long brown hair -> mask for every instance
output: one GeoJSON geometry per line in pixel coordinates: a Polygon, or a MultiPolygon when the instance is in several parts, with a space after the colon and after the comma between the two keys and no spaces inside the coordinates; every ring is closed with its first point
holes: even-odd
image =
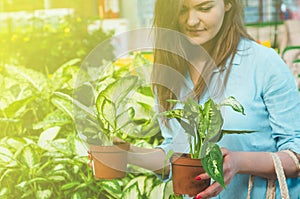
{"type": "MultiPolygon", "coordinates": [[[[183,75],[187,68],[191,63],[184,58],[186,54],[182,46],[181,42],[177,41],[175,37],[168,37],[165,32],[157,31],[156,35],[155,44],[156,46],[154,50],[154,65],[152,74],[153,86],[154,91],[157,95],[160,111],[168,110],[172,108],[172,105],[166,100],[171,99],[178,99],[178,94],[168,87],[155,83],[160,81],[168,73],[162,73],[162,66],[165,65],[172,68],[182,75],[183,75]],[[163,49],[161,47],[162,43],[168,46],[163,49]],[[170,53],[170,49],[174,49],[174,51],[170,53]]],[[[226,84],[234,56],[237,52],[237,47],[241,38],[243,37],[253,39],[247,32],[244,26],[243,16],[243,6],[241,0],[224,0],[224,4],[231,4],[231,9],[225,13],[224,21],[220,30],[214,39],[214,50],[210,52],[210,56],[213,60],[215,65],[222,71],[225,66],[228,59],[231,55],[231,59],[225,77],[223,84],[225,86],[226,84]]],[[[153,26],[156,28],[162,28],[175,31],[179,31],[178,19],[183,2],[183,0],[156,0],[153,26]]],[[[193,91],[194,95],[199,98],[206,88],[206,83],[201,74],[199,77],[193,91]]],[[[181,83],[176,83],[178,87],[182,86],[181,83]]]]}

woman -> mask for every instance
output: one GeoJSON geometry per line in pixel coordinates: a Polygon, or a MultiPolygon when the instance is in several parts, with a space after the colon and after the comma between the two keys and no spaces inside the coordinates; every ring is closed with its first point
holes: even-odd
{"type": "MultiPolygon", "coordinates": [[[[250,198],[266,198],[267,184],[267,179],[277,179],[270,151],[278,154],[283,166],[291,198],[300,198],[300,172],[292,158],[281,150],[291,150],[300,161],[300,121],[298,117],[300,110],[300,98],[294,79],[287,67],[274,50],[262,46],[253,41],[246,31],[243,25],[243,9],[241,0],[156,0],[154,27],[166,29],[183,33],[193,46],[202,46],[213,59],[217,67],[219,76],[223,83],[221,93],[223,97],[233,96],[244,106],[246,116],[241,116],[229,110],[225,110],[224,119],[224,129],[241,129],[254,130],[254,133],[243,135],[225,135],[218,144],[221,146],[224,159],[223,170],[227,186],[225,190],[217,183],[213,183],[205,190],[195,196],[196,199],[213,197],[225,199],[233,199],[246,198],[248,191],[248,182],[250,175],[256,176],[250,198]]],[[[172,37],[166,37],[165,32],[158,31],[156,39],[155,62],[153,72],[153,82],[159,82],[166,74],[161,71],[163,65],[171,68],[190,80],[193,92],[200,102],[204,100],[207,93],[207,83],[211,78],[207,79],[187,61],[175,55],[185,55],[193,61],[197,53],[191,48],[187,49],[172,37]]],[[[128,155],[129,163],[157,172],[161,173],[165,165],[166,154],[171,150],[185,152],[188,144],[182,132],[178,130],[175,124],[160,121],[162,134],[166,140],[156,149],[145,149],[134,146],[131,147],[131,151],[128,155]]],[[[179,98],[185,88],[179,83],[175,84],[180,88],[180,92],[174,94],[173,89],[157,84],[153,85],[159,106],[158,111],[170,110],[173,106],[165,100],[172,98],[179,98]]],[[[208,174],[203,174],[194,177],[200,181],[209,178],[208,174]]],[[[169,167],[165,167],[165,173],[169,172],[169,167]]],[[[275,198],[280,198],[279,190],[275,198]]]]}
{"type": "MultiPolygon", "coordinates": [[[[246,198],[247,194],[248,180],[250,175],[255,175],[254,186],[251,193],[251,198],[266,198],[267,179],[277,179],[271,155],[267,152],[276,152],[282,162],[291,198],[300,198],[300,185],[299,170],[289,155],[279,151],[290,150],[296,154],[299,162],[300,156],[300,121],[298,117],[300,110],[300,99],[294,79],[287,67],[274,50],[258,45],[247,33],[243,25],[243,13],[242,0],[157,0],[156,5],[154,23],[155,27],[178,31],[186,35],[193,45],[201,45],[213,59],[223,78],[224,84],[223,95],[236,97],[245,108],[246,116],[241,116],[229,111],[224,114],[224,129],[244,129],[255,130],[255,133],[244,135],[225,135],[220,142],[224,158],[224,174],[227,187],[224,191],[218,183],[213,183],[210,187],[198,194],[196,198],[208,198],[216,196],[223,199],[231,199],[246,198]]],[[[205,80],[198,75],[191,67],[183,67],[181,60],[172,61],[167,52],[157,48],[155,52],[155,64],[153,72],[153,78],[160,76],[160,64],[169,65],[184,75],[187,69],[194,86],[193,91],[200,99],[205,91],[205,80]]],[[[132,163],[151,169],[158,170],[157,163],[162,161],[173,143],[181,139],[174,138],[172,124],[166,128],[162,122],[162,133],[165,138],[164,143],[157,149],[146,151],[156,153],[155,156],[149,153],[152,158],[140,160],[132,152],[129,158],[132,163]],[[153,161],[154,156],[158,162],[153,161]]],[[[158,85],[154,85],[161,111],[172,108],[166,100],[177,97],[168,88],[158,85]]],[[[203,180],[208,178],[208,174],[202,174],[196,178],[203,180]]],[[[158,33],[158,45],[164,38],[160,38],[158,33]]],[[[133,151],[138,152],[139,148],[132,148],[133,151]]],[[[276,198],[281,198],[278,190],[276,198]]]]}

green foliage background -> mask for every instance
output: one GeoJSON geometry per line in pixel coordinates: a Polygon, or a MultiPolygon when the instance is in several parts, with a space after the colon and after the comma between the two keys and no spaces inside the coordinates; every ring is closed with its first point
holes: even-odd
{"type": "MultiPolygon", "coordinates": [[[[81,61],[97,44],[110,37],[113,33],[107,33],[100,29],[90,34],[86,29],[89,20],[75,17],[62,19],[56,27],[44,21],[41,22],[42,26],[38,27],[30,25],[9,30],[1,30],[0,69],[0,198],[8,199],[13,198],[92,198],[175,198],[172,192],[172,182],[164,183],[152,173],[129,165],[129,171],[125,179],[100,181],[95,180],[88,165],[87,153],[75,129],[72,114],[72,103],[65,99],[60,97],[61,95],[72,96],[77,75],[80,70],[81,61]]],[[[161,136],[144,139],[132,139],[132,144],[139,146],[152,147],[161,142],[161,136]]],[[[121,70],[127,70],[137,63],[144,64],[147,60],[140,57],[138,62],[132,62],[121,70]]],[[[113,47],[105,52],[112,54],[113,47]]]]}
{"type": "MultiPolygon", "coordinates": [[[[71,59],[76,58],[82,59],[94,48],[99,44],[110,37],[114,32],[106,32],[100,27],[93,31],[88,31],[88,25],[92,23],[93,19],[83,18],[75,15],[55,18],[54,19],[48,18],[43,19],[32,15],[26,15],[31,17],[28,19],[22,19],[14,20],[8,18],[2,22],[4,28],[0,28],[0,43],[1,47],[0,52],[0,64],[8,64],[8,63],[34,69],[41,72],[51,74],[61,65],[71,59]]],[[[108,59],[113,56],[112,51],[114,47],[110,46],[107,51],[103,52],[108,59]]]]}

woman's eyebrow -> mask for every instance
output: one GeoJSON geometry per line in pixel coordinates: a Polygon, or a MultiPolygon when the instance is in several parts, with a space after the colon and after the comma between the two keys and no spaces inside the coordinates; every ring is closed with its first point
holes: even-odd
{"type": "MultiPolygon", "coordinates": [[[[215,1],[209,0],[207,1],[201,2],[197,4],[193,5],[194,8],[201,7],[207,4],[214,2],[215,1]]],[[[182,8],[185,9],[189,8],[189,6],[184,4],[183,3],[182,8]]]]}
{"type": "Polygon", "coordinates": [[[207,4],[214,2],[215,1],[210,0],[209,1],[205,1],[194,5],[193,7],[200,7],[207,4]]]}

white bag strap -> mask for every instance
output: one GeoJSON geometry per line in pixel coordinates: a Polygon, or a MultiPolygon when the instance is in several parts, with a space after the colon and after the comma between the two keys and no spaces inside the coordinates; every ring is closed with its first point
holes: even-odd
{"type": "Polygon", "coordinates": [[[275,170],[279,184],[280,190],[281,195],[282,199],[290,199],[288,191],[288,189],[284,172],[281,161],[279,157],[276,153],[271,153],[273,159],[274,167],[275,165],[275,170]]]}
{"type": "Polygon", "coordinates": [[[248,191],[247,198],[245,199],[250,199],[251,192],[253,187],[254,180],[254,176],[252,175],[250,175],[248,183],[248,191]]]}
{"type": "MultiPolygon", "coordinates": [[[[281,161],[279,157],[276,153],[270,153],[272,157],[275,169],[275,170],[279,184],[281,196],[282,199],[290,199],[288,189],[284,172],[281,161]]],[[[269,178],[268,182],[267,189],[266,199],[273,199],[275,198],[276,190],[276,185],[275,180],[270,180],[269,178]]],[[[281,152],[283,152],[287,153],[292,159],[294,162],[298,170],[300,171],[300,164],[298,159],[294,153],[292,151],[288,150],[285,150],[281,152]]],[[[248,190],[247,199],[250,199],[251,192],[253,187],[254,180],[254,176],[250,174],[248,186],[248,190]]]]}
{"type": "Polygon", "coordinates": [[[292,151],[288,150],[284,150],[283,152],[287,153],[291,158],[294,162],[296,166],[299,171],[299,176],[300,174],[300,163],[298,159],[294,153],[292,151]]]}
{"type": "Polygon", "coordinates": [[[276,191],[276,181],[271,179],[268,179],[267,184],[267,186],[266,199],[275,199],[276,191]]]}

